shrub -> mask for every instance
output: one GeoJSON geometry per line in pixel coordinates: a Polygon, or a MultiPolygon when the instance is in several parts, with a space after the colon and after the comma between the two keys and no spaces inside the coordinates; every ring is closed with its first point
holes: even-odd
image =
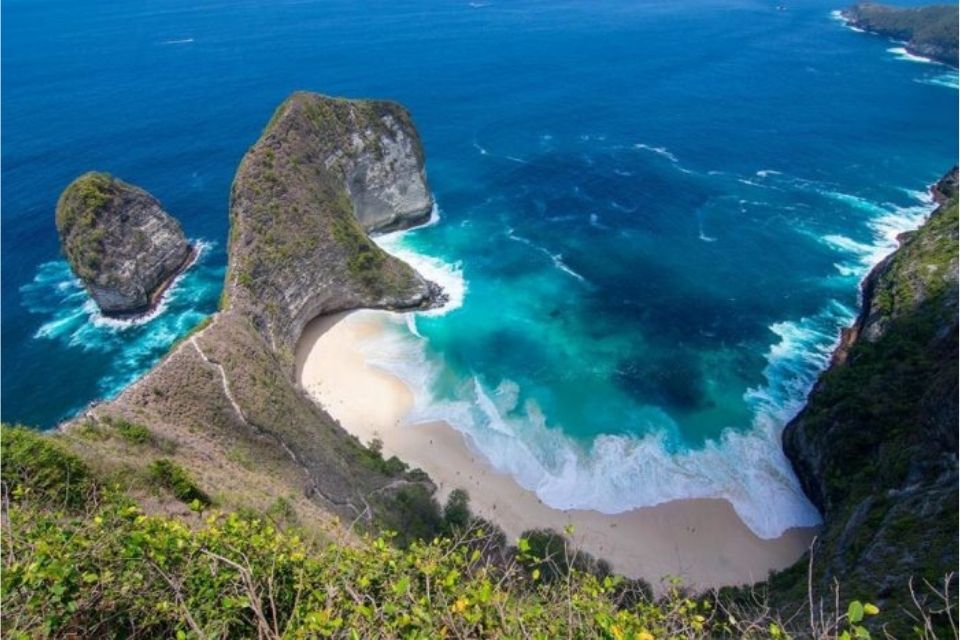
{"type": "Polygon", "coordinates": [[[152,462],[148,469],[150,477],[162,487],[168,490],[179,500],[190,505],[196,500],[200,505],[209,506],[212,502],[209,496],[197,486],[188,473],[181,467],[168,459],[162,458],[152,462]]]}
{"type": "Polygon", "coordinates": [[[145,444],[153,441],[152,433],[147,427],[121,418],[105,417],[103,420],[106,424],[114,428],[123,439],[133,444],[145,444]]]}
{"type": "Polygon", "coordinates": [[[4,493],[16,500],[29,495],[34,500],[48,502],[68,508],[80,508],[86,503],[94,486],[87,466],[76,456],[66,451],[52,439],[26,427],[4,425],[0,430],[0,455],[4,493]]]}

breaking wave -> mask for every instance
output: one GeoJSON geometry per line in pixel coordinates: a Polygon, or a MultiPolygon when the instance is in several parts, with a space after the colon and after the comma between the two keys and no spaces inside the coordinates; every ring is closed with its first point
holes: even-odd
{"type": "Polygon", "coordinates": [[[111,398],[152,367],[174,342],[204,319],[208,314],[200,310],[206,307],[211,313],[222,283],[223,267],[206,264],[213,243],[197,241],[198,254],[193,265],[178,276],[164,294],[160,302],[149,314],[133,319],[117,319],[104,316],[64,260],[50,261],[39,266],[33,280],[20,288],[22,301],[29,312],[43,318],[32,339],[58,341],[66,347],[111,354],[111,372],[96,382],[104,397],[111,398]]]}
{"type": "Polygon", "coordinates": [[[463,434],[471,447],[481,453],[496,470],[510,474],[524,487],[536,493],[547,504],[558,509],[590,509],[609,514],[681,499],[712,498],[728,500],[748,527],[761,538],[774,538],[791,528],[819,524],[820,516],[804,495],[779,445],[782,427],[801,408],[808,391],[829,360],[840,329],[853,318],[853,311],[832,300],[820,313],[809,318],[774,324],[769,328],[778,338],[765,354],[764,385],[748,390],[743,397],[755,416],[748,430],[729,429],[702,448],[678,451],[668,445],[666,435],[675,429],[668,416],[660,413],[661,424],[652,425],[648,436],[600,435],[586,445],[567,436],[561,425],[551,424],[534,400],[521,401],[518,384],[506,378],[490,388],[473,375],[458,382],[455,399],[436,397],[432,391],[443,377],[449,385],[449,370],[428,355],[427,340],[408,331],[405,320],[392,315],[388,329],[360,346],[367,362],[400,378],[414,392],[414,406],[407,420],[413,429],[417,424],[443,420],[463,434]]]}

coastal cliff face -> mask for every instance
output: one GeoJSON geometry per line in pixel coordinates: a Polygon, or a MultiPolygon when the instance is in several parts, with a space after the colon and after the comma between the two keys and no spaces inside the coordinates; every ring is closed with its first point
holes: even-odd
{"type": "Polygon", "coordinates": [[[912,53],[935,60],[958,68],[958,17],[956,5],[940,5],[907,8],[868,3],[860,3],[842,11],[842,15],[852,26],[906,43],[906,48],[912,53]]]}
{"type": "Polygon", "coordinates": [[[163,210],[159,202],[147,192],[103,173],[90,172],[74,180],[59,197],[56,213],[56,223],[63,250],[73,271],[81,280],[91,296],[106,315],[133,315],[147,311],[170,282],[189,262],[194,251],[187,241],[178,222],[163,210]]]}
{"type": "Polygon", "coordinates": [[[239,167],[232,188],[227,272],[222,310],[180,343],[153,370],[111,402],[94,406],[63,429],[63,437],[84,459],[131,477],[141,476],[152,459],[164,455],[193,472],[200,488],[217,498],[221,507],[267,509],[279,498],[291,500],[302,523],[324,523],[332,514],[347,520],[416,534],[417,509],[431,510],[434,487],[425,474],[364,447],[306,395],[293,378],[292,352],[304,324],[319,315],[360,307],[417,308],[441,301],[442,291],[403,262],[387,254],[368,238],[365,228],[409,226],[423,220],[432,205],[423,174],[423,159],[417,135],[404,109],[392,103],[334,99],[298,92],[284,102],[239,167]],[[146,429],[154,448],[119,445],[115,425],[130,423],[146,429]]]}
{"type": "Polygon", "coordinates": [[[428,219],[433,203],[425,179],[422,150],[408,113],[394,102],[354,101],[298,92],[280,105],[260,139],[243,158],[233,184],[231,198],[231,231],[226,304],[247,316],[272,347],[290,363],[292,350],[306,323],[319,315],[355,308],[413,308],[429,306],[440,299],[440,290],[401,261],[384,252],[366,236],[369,230],[414,226],[428,219]]]}
{"type": "MultiPolygon", "coordinates": [[[[805,409],[784,429],[783,446],[808,496],[824,513],[825,527],[814,550],[815,584],[821,595],[827,595],[834,577],[844,583],[844,591],[875,602],[908,606],[908,580],[928,580],[935,585],[957,567],[958,489],[957,442],[958,223],[956,167],[933,188],[940,205],[919,230],[902,235],[900,248],[875,268],[863,283],[862,311],[851,329],[845,332],[833,362],[812,391],[805,409]]],[[[772,581],[775,590],[789,584],[806,589],[806,566],[801,566],[794,576],[782,575],[772,581]]]]}

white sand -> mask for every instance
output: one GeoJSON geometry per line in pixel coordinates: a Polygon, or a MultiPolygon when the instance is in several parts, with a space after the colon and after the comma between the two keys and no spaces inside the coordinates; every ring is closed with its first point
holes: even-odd
{"type": "Polygon", "coordinates": [[[797,560],[808,547],[815,529],[795,529],[774,540],[761,540],[747,528],[727,501],[711,499],[682,500],[614,515],[582,510],[559,511],[542,503],[534,493],[521,487],[509,476],[495,471],[481,455],[472,451],[462,435],[444,422],[411,425],[403,423],[413,404],[413,395],[402,381],[380,369],[367,365],[359,349],[360,342],[383,330],[384,314],[364,312],[317,319],[306,328],[297,349],[297,372],[300,383],[346,429],[367,444],[376,437],[382,441],[384,456],[396,455],[404,461],[427,472],[439,488],[438,498],[442,500],[456,487],[469,491],[472,510],[502,527],[509,539],[517,539],[523,530],[546,527],[562,530],[567,524],[574,525],[574,539],[582,549],[611,563],[616,571],[631,577],[642,577],[657,588],[663,576],[680,576],[690,586],[705,588],[765,580],[771,570],[785,568],[797,560]]]}

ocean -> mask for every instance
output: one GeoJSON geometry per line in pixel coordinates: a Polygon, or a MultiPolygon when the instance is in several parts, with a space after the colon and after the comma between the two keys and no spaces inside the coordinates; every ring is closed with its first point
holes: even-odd
{"type": "Polygon", "coordinates": [[[897,233],[917,226],[932,207],[926,188],[957,161],[957,73],[905,53],[896,43],[846,28],[829,1],[736,0],[462,1],[159,0],[154,2],[11,0],[3,4],[2,287],[2,420],[49,428],[96,400],[112,397],[152,366],[175,341],[216,309],[224,275],[229,187],[236,167],[281,100],[294,90],[394,99],[409,107],[422,135],[438,212],[429,227],[379,238],[381,245],[409,260],[453,293],[442,311],[398,316],[384,335],[365,346],[369,360],[403,378],[417,392],[412,422],[442,418],[465,434],[473,448],[554,507],[617,512],[690,496],[727,498],[753,531],[764,538],[819,521],[779,448],[780,430],[798,408],[858,305],[858,282],[894,246],[897,233]],[[59,253],[53,213],[60,190],[87,169],[108,171],[155,194],[204,250],[197,264],[178,280],[160,310],[140,322],[101,318],[59,253]]]}

